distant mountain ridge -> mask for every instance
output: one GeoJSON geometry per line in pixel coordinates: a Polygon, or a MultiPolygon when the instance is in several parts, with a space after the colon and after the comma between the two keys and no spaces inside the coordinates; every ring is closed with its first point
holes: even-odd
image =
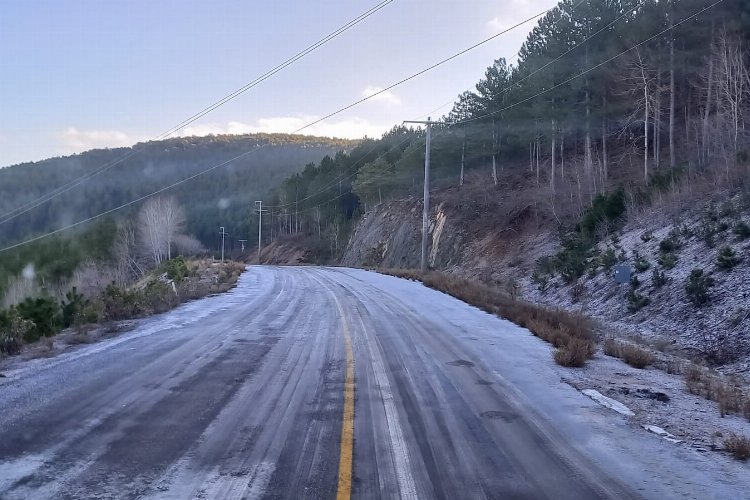
{"type": "MultiPolygon", "coordinates": [[[[29,204],[79,178],[114,163],[112,167],[53,199],[5,223],[0,225],[0,245],[5,245],[82,220],[136,199],[224,162],[229,163],[169,190],[184,206],[188,221],[188,230],[210,247],[220,224],[236,235],[249,232],[248,217],[251,203],[265,195],[283,179],[303,169],[306,164],[319,161],[326,156],[351,149],[359,141],[285,134],[249,134],[196,137],[183,137],[137,144],[129,148],[97,149],[75,155],[19,164],[0,169],[0,218],[19,207],[29,204]],[[253,151],[235,160],[237,156],[249,151],[253,151]]],[[[131,213],[138,208],[137,204],[122,210],[123,214],[131,213]]]]}

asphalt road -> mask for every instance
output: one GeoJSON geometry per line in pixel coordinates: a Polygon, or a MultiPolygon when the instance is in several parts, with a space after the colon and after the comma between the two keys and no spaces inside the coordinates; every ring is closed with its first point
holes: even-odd
{"type": "Polygon", "coordinates": [[[111,340],[82,347],[53,359],[37,360],[0,380],[0,499],[166,498],[371,499],[379,498],[464,499],[550,498],[554,499],[633,498],[633,489],[607,460],[601,436],[583,422],[589,414],[609,419],[608,413],[569,387],[558,409],[566,415],[580,413],[574,421],[543,409],[552,405],[543,392],[516,386],[510,379],[526,380],[527,352],[549,349],[528,334],[516,352],[510,348],[523,330],[417,284],[360,271],[313,268],[251,267],[232,292],[189,304],[162,317],[146,320],[135,330],[111,340]]]}

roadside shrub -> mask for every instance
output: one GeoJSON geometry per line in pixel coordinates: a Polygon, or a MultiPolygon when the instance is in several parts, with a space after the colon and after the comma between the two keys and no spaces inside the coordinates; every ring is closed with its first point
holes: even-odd
{"type": "Polygon", "coordinates": [[[634,269],[638,272],[644,272],[650,268],[650,264],[641,254],[636,251],[634,255],[634,269]]]}
{"type": "Polygon", "coordinates": [[[737,237],[741,241],[747,239],[750,235],[750,225],[749,225],[743,221],[738,221],[733,228],[733,232],[737,237]]]}
{"type": "Polygon", "coordinates": [[[18,354],[21,350],[24,338],[33,325],[30,321],[22,319],[14,308],[4,311],[0,311],[0,353],[11,355],[18,354]]]}
{"type": "Polygon", "coordinates": [[[706,387],[707,385],[705,382],[704,370],[694,364],[690,363],[684,371],[683,375],[688,391],[692,394],[702,396],[709,399],[709,392],[706,387]]]}
{"type": "Polygon", "coordinates": [[[706,217],[701,220],[701,224],[698,228],[698,235],[701,240],[710,248],[714,247],[715,243],[715,235],[719,232],[719,228],[717,222],[713,219],[706,217]]]}
{"type": "Polygon", "coordinates": [[[630,281],[630,285],[632,289],[635,289],[639,287],[641,283],[637,275],[632,275],[630,281]]]}
{"type": "Polygon", "coordinates": [[[175,290],[168,284],[158,280],[155,280],[148,283],[148,284],[141,293],[143,299],[142,303],[144,310],[141,312],[148,314],[165,312],[179,304],[179,299],[175,290]]]}
{"type": "Polygon", "coordinates": [[[653,363],[653,356],[651,352],[635,345],[629,344],[622,344],[619,349],[619,353],[624,362],[635,368],[642,369],[653,363]]]}
{"type": "Polygon", "coordinates": [[[542,274],[536,270],[532,272],[531,281],[536,284],[539,291],[543,293],[547,291],[549,284],[549,279],[547,275],[542,274]]]}
{"type": "Polygon", "coordinates": [[[742,409],[742,393],[739,388],[718,378],[715,378],[712,390],[714,393],[714,398],[718,403],[720,414],[723,417],[728,414],[735,413],[739,413],[742,409]]]}
{"type": "Polygon", "coordinates": [[[725,270],[729,270],[735,267],[740,261],[735,252],[731,247],[727,246],[723,246],[719,251],[717,258],[716,264],[718,269],[725,270]]]}
{"type": "Polygon", "coordinates": [[[697,268],[692,270],[685,284],[685,290],[690,301],[695,305],[699,307],[705,305],[710,302],[710,289],[714,284],[713,279],[708,275],[704,273],[703,269],[697,268]]]}
{"type": "Polygon", "coordinates": [[[541,275],[552,275],[555,271],[555,264],[552,256],[544,256],[536,260],[536,271],[541,275]]]}
{"type": "Polygon", "coordinates": [[[679,243],[677,239],[673,237],[669,236],[662,240],[659,244],[659,249],[661,253],[672,253],[676,252],[679,248],[679,243]]]}
{"type": "Polygon", "coordinates": [[[608,248],[600,255],[599,260],[600,265],[607,271],[610,271],[617,262],[617,257],[614,248],[608,248]]]}
{"type": "Polygon", "coordinates": [[[637,293],[635,290],[631,289],[627,295],[628,309],[631,313],[635,313],[644,307],[650,304],[650,299],[647,297],[637,293]]]}
{"type": "Polygon", "coordinates": [[[49,297],[41,297],[36,299],[28,298],[16,306],[19,316],[23,319],[30,321],[33,325],[24,333],[24,339],[28,342],[33,342],[38,340],[43,337],[49,337],[54,335],[59,332],[61,325],[61,318],[59,305],[56,301],[49,297]]]}
{"type": "Polygon", "coordinates": [[[571,301],[574,303],[578,303],[583,297],[585,293],[585,286],[583,282],[579,281],[573,284],[570,290],[571,301]]]}
{"type": "Polygon", "coordinates": [[[733,434],[724,441],[724,448],[737,460],[744,461],[750,458],[750,439],[744,436],[733,434]]]}
{"type": "Polygon", "coordinates": [[[620,343],[612,337],[606,337],[603,346],[603,350],[604,354],[614,357],[620,357],[620,343]]]}
{"type": "Polygon", "coordinates": [[[119,287],[112,283],[106,287],[101,297],[103,313],[105,319],[111,321],[128,319],[136,316],[140,310],[141,307],[138,294],[119,287]]]}
{"type": "Polygon", "coordinates": [[[655,268],[653,269],[652,276],[652,286],[655,288],[660,288],[666,284],[667,280],[666,273],[655,268]]]}
{"type": "Polygon", "coordinates": [[[578,228],[580,232],[586,235],[594,235],[597,228],[603,225],[608,229],[616,229],[621,223],[626,211],[625,198],[625,191],[621,188],[613,192],[601,194],[594,198],[591,207],[589,207],[579,223],[578,228]]]}
{"type": "Polygon", "coordinates": [[[586,361],[591,357],[590,352],[591,345],[584,340],[573,338],[566,344],[556,349],[554,353],[554,359],[557,364],[567,367],[580,367],[584,366],[586,361]]]}
{"type": "Polygon", "coordinates": [[[658,257],[657,261],[660,265],[666,269],[673,269],[676,265],[678,260],[676,255],[672,253],[663,253],[658,257]]]}
{"type": "Polygon", "coordinates": [[[575,234],[564,239],[563,244],[563,249],[554,257],[554,264],[564,282],[568,285],[580,278],[585,272],[589,264],[589,257],[591,246],[591,241],[575,234]]]}
{"type": "Polygon", "coordinates": [[[179,283],[189,275],[190,271],[185,260],[182,256],[178,256],[163,263],[162,266],[163,271],[167,274],[167,277],[177,283],[179,283]]]}
{"type": "Polygon", "coordinates": [[[65,329],[70,326],[96,322],[98,319],[98,315],[94,307],[92,307],[90,301],[84,298],[83,294],[78,294],[75,286],[67,294],[61,306],[62,318],[62,324],[65,329]]]}

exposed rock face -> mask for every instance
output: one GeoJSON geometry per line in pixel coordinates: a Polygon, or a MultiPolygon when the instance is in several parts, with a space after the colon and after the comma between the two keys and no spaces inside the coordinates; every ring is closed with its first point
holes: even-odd
{"type": "MultiPolygon", "coordinates": [[[[341,261],[345,266],[373,266],[407,268],[415,268],[420,266],[422,210],[422,201],[410,198],[376,206],[363,217],[352,234],[341,261]]],[[[455,224],[446,209],[445,203],[439,203],[431,210],[429,227],[428,250],[428,259],[429,267],[443,269],[453,267],[462,261],[462,245],[465,239],[465,232],[455,224]]]]}

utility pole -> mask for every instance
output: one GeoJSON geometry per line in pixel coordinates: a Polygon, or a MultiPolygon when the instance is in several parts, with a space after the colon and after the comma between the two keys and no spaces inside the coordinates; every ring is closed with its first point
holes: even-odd
{"type": "Polygon", "coordinates": [[[224,260],[225,238],[226,234],[224,225],[220,227],[220,232],[222,237],[221,254],[221,262],[224,262],[224,260]]]}
{"type": "Polygon", "coordinates": [[[258,223],[258,264],[262,263],[261,262],[261,256],[262,234],[262,215],[264,212],[268,212],[268,210],[263,210],[262,205],[263,201],[255,201],[255,209],[258,214],[259,218],[258,223]]]}
{"type": "Polygon", "coordinates": [[[428,117],[427,121],[404,121],[403,123],[423,124],[426,125],[425,165],[424,170],[423,210],[422,232],[421,251],[421,259],[420,268],[423,273],[427,271],[427,237],[429,225],[429,196],[430,174],[430,156],[431,134],[431,129],[434,122],[428,117]]]}
{"type": "Polygon", "coordinates": [[[245,243],[249,240],[243,239],[239,240],[238,240],[241,244],[241,252],[244,253],[245,249],[245,243]]]}

